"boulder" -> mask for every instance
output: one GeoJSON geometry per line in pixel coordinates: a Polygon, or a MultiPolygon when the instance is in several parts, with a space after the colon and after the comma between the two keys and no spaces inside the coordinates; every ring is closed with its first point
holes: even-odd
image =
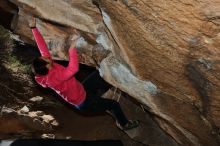
{"type": "Polygon", "coordinates": [[[220,38],[220,23],[219,19],[220,15],[219,6],[220,2],[217,0],[202,0],[198,1],[188,0],[168,0],[164,1],[142,0],[83,0],[79,1],[63,0],[40,0],[36,1],[22,0],[14,0],[12,1],[19,9],[18,18],[13,23],[15,33],[17,33],[27,42],[34,44],[33,38],[30,30],[27,25],[27,20],[32,15],[37,18],[37,26],[44,36],[49,49],[54,58],[68,60],[67,50],[72,42],[71,38],[77,36],[77,47],[79,51],[80,62],[98,68],[101,76],[109,83],[130,95],[144,106],[145,110],[151,112],[160,127],[180,145],[209,145],[214,146],[220,145],[219,131],[220,125],[220,99],[219,95],[220,87],[220,80],[219,76],[220,68],[220,50],[219,46],[220,38]]]}

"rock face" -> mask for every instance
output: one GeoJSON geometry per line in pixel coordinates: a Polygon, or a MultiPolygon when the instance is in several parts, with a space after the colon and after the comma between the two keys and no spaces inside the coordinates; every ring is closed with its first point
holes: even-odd
{"type": "Polygon", "coordinates": [[[27,26],[27,20],[33,14],[37,19],[37,25],[45,38],[49,48],[52,53],[54,58],[63,59],[68,59],[67,52],[69,46],[73,41],[77,41],[77,47],[79,50],[80,62],[92,66],[96,66],[99,70],[101,75],[105,80],[121,90],[127,93],[136,99],[145,106],[145,109],[151,112],[162,129],[164,129],[175,141],[181,145],[209,145],[211,146],[220,145],[219,133],[220,123],[220,81],[219,75],[220,67],[220,50],[219,46],[220,38],[220,14],[219,7],[220,1],[216,0],[202,0],[198,1],[190,0],[168,0],[164,1],[142,0],[92,0],[82,0],[78,1],[64,0],[40,0],[36,1],[22,0],[10,0],[19,7],[18,16],[12,21],[15,31],[26,41],[34,43],[31,32],[27,26]],[[74,40],[75,37],[80,39],[74,40]]]}

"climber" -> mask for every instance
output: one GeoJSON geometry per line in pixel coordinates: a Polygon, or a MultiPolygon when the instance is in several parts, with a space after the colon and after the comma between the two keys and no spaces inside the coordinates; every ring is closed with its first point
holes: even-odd
{"type": "Polygon", "coordinates": [[[35,58],[33,61],[32,68],[33,74],[34,72],[36,82],[45,88],[48,87],[52,89],[57,93],[67,102],[73,106],[74,108],[84,112],[87,111],[96,112],[100,112],[105,111],[111,114],[116,119],[116,123],[117,127],[124,131],[129,130],[135,128],[139,126],[139,120],[128,120],[125,116],[121,108],[119,103],[114,100],[108,99],[103,98],[95,95],[91,96],[92,95],[87,95],[85,90],[83,86],[80,82],[75,79],[74,74],[78,72],[79,66],[77,54],[77,50],[75,47],[76,41],[70,45],[69,54],[69,63],[67,67],[61,66],[63,65],[58,64],[53,61],[46,44],[41,34],[38,30],[36,26],[36,18],[32,18],[28,20],[29,22],[29,26],[31,29],[39,50],[41,54],[41,57],[35,58]]]}

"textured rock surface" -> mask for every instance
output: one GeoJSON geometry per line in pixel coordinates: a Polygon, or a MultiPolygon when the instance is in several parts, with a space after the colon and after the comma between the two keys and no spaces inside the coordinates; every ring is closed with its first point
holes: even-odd
{"type": "Polygon", "coordinates": [[[198,1],[188,0],[166,0],[162,1],[144,0],[93,0],[94,6],[91,0],[82,0],[78,1],[64,0],[31,1],[27,0],[10,0],[19,7],[19,16],[17,21],[13,21],[15,28],[15,32],[21,35],[25,41],[33,42],[31,33],[27,26],[27,20],[30,14],[37,17],[37,25],[43,34],[54,57],[61,59],[67,59],[66,53],[68,49],[68,45],[72,42],[71,38],[78,36],[77,45],[79,49],[80,57],[80,62],[93,66],[99,67],[100,73],[105,80],[135,98],[144,105],[146,109],[155,115],[155,119],[161,127],[181,145],[219,145],[220,111],[219,83],[220,50],[219,46],[220,38],[220,21],[219,0],[202,0],[198,1]]]}
{"type": "MultiPolygon", "coordinates": [[[[135,82],[131,85],[126,83],[128,78],[123,78],[123,72],[120,62],[112,63],[112,59],[106,59],[102,63],[103,69],[103,77],[124,91],[144,102],[152,112],[159,116],[157,120],[163,128],[178,141],[181,145],[218,145],[218,116],[217,116],[219,109],[218,103],[219,99],[219,83],[218,72],[219,48],[217,44],[219,44],[219,10],[217,10],[217,5],[220,1],[209,1],[205,0],[201,1],[149,1],[145,0],[115,1],[111,1],[99,0],[100,7],[104,16],[104,21],[111,32],[118,45],[120,50],[114,49],[114,58],[122,58],[126,63],[130,70],[127,70],[127,75],[132,73],[139,79],[152,82],[160,92],[155,96],[147,95],[148,91],[139,92],[134,86],[139,88],[144,86],[135,82]]],[[[134,78],[129,78],[130,84],[134,78]]]]}
{"type": "Polygon", "coordinates": [[[148,145],[153,146],[178,146],[178,145],[170,136],[165,134],[165,131],[161,130],[159,126],[155,124],[155,121],[150,117],[149,113],[143,112],[143,110],[135,104],[136,103],[131,101],[133,100],[128,100],[132,97],[130,97],[127,95],[126,95],[116,88],[112,88],[110,89],[101,97],[108,98],[118,101],[122,107],[122,108],[125,112],[126,116],[127,114],[130,119],[138,119],[140,122],[140,126],[136,128],[126,131],[124,132],[131,138],[135,141],[148,145]]]}
{"type": "Polygon", "coordinates": [[[37,19],[37,26],[42,33],[50,50],[53,55],[54,59],[68,59],[67,54],[70,44],[77,40],[77,47],[79,48],[80,56],[80,61],[91,66],[95,66],[109,53],[108,48],[105,48],[97,43],[106,39],[108,39],[106,43],[109,44],[110,42],[108,36],[103,23],[101,15],[97,7],[93,5],[91,1],[86,0],[78,1],[74,2],[69,0],[67,1],[54,0],[42,1],[16,0],[12,2],[18,5],[19,9],[19,17],[15,20],[13,25],[16,33],[20,34],[23,40],[34,44],[33,37],[28,25],[27,21],[31,15],[35,16],[37,19]],[[80,39],[75,40],[76,36],[80,39]]]}

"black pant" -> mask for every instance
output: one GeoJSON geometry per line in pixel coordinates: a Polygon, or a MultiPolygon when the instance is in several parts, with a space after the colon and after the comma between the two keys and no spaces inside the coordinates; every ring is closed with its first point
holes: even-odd
{"type": "Polygon", "coordinates": [[[116,101],[111,99],[107,99],[94,95],[90,95],[88,96],[87,96],[85,101],[84,102],[80,107],[80,110],[85,111],[100,112],[106,111],[107,110],[111,112],[116,119],[118,123],[122,126],[124,126],[128,121],[123,112],[121,108],[119,103],[116,101]]]}

